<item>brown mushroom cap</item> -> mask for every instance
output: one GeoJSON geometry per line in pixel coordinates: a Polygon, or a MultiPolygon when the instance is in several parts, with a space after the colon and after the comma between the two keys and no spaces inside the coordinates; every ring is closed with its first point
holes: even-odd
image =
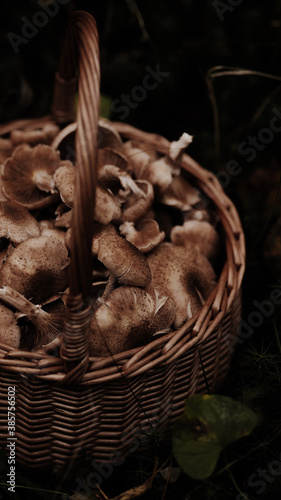
{"type": "Polygon", "coordinates": [[[15,150],[11,158],[6,161],[4,165],[4,170],[2,178],[3,182],[3,190],[8,199],[16,202],[30,209],[30,210],[44,208],[49,206],[57,201],[58,197],[53,178],[54,173],[60,165],[59,153],[54,151],[48,145],[38,145],[33,148],[26,146],[21,146],[15,150]]]}
{"type": "Polygon", "coordinates": [[[210,263],[206,257],[199,252],[198,248],[189,247],[176,246],[171,243],[162,243],[148,254],[147,259],[153,277],[147,290],[156,289],[161,296],[167,296],[173,299],[176,307],[176,315],[174,323],[175,328],[179,328],[187,318],[197,313],[202,307],[202,297],[205,301],[215,286],[215,273],[210,263]]]}
{"type": "Polygon", "coordinates": [[[137,180],[136,184],[143,192],[146,196],[140,196],[137,194],[133,193],[126,197],[125,201],[122,207],[122,212],[121,216],[118,221],[120,224],[126,222],[124,221],[134,222],[145,217],[150,210],[154,199],[154,193],[152,185],[148,182],[144,180],[137,180]]]}
{"type": "Polygon", "coordinates": [[[149,283],[151,279],[151,273],[145,256],[133,245],[120,236],[111,234],[108,234],[103,236],[99,239],[98,258],[113,275],[117,279],[120,284],[133,285],[135,286],[146,287],[149,283]]]}
{"type": "Polygon", "coordinates": [[[55,185],[58,189],[62,200],[69,208],[73,206],[74,199],[75,179],[76,173],[74,165],[69,162],[66,162],[56,170],[54,174],[54,181],[55,185]]]}
{"type": "Polygon", "coordinates": [[[28,298],[37,303],[41,303],[53,295],[65,289],[68,283],[68,268],[69,262],[68,253],[65,245],[58,238],[41,236],[35,238],[31,238],[19,244],[8,257],[0,270],[0,286],[9,286],[28,298]]]}
{"type": "Polygon", "coordinates": [[[146,147],[141,143],[137,141],[133,141],[129,140],[130,141],[125,142],[122,147],[122,151],[125,155],[134,174],[135,178],[142,178],[142,173],[145,168],[150,161],[157,159],[157,154],[152,148],[148,149],[146,145],[146,147]]]}
{"type": "Polygon", "coordinates": [[[11,346],[16,349],[20,347],[21,333],[20,328],[17,324],[17,320],[13,312],[4,305],[0,304],[0,342],[11,346]]]}
{"type": "MultiPolygon", "coordinates": [[[[121,211],[120,204],[116,198],[115,198],[110,190],[102,188],[101,186],[96,186],[96,199],[94,220],[105,225],[120,217],[121,211]]],[[[61,166],[56,172],[54,176],[55,183],[60,193],[61,198],[68,207],[73,207],[74,200],[75,180],[76,173],[75,168],[69,161],[66,165],[61,166]]],[[[71,221],[71,215],[68,211],[68,215],[59,216],[56,222],[56,225],[62,227],[70,227],[71,221]]]]}
{"type": "Polygon", "coordinates": [[[125,238],[140,250],[141,252],[146,253],[151,250],[164,240],[165,236],[165,232],[163,231],[160,232],[158,224],[154,219],[143,219],[135,223],[126,221],[119,227],[120,233],[125,236],[125,238]]]}
{"type": "Polygon", "coordinates": [[[114,127],[111,122],[103,118],[99,118],[98,145],[99,149],[105,148],[109,148],[119,151],[122,147],[122,140],[119,134],[114,127]]]}
{"type": "Polygon", "coordinates": [[[89,340],[90,350],[90,354],[96,356],[107,356],[142,345],[152,339],[152,335],[157,331],[158,326],[165,328],[170,326],[173,320],[174,314],[171,310],[172,301],[169,302],[170,314],[167,314],[168,307],[164,312],[165,305],[168,302],[166,297],[160,304],[156,294],[150,293],[140,288],[131,286],[120,286],[112,292],[106,300],[99,306],[94,315],[91,324],[91,328],[89,340]],[[164,314],[160,320],[161,310],[164,314]]]}
{"type": "Polygon", "coordinates": [[[14,202],[6,201],[8,202],[0,202],[0,238],[5,238],[10,240],[15,246],[31,237],[35,237],[40,235],[40,229],[39,224],[26,208],[14,202]]]}
{"type": "Polygon", "coordinates": [[[183,226],[175,226],[172,230],[170,236],[173,243],[177,245],[197,247],[202,254],[203,255],[213,261],[218,254],[220,249],[220,238],[215,228],[209,223],[205,221],[189,220],[184,222],[183,226]]]}
{"type": "Polygon", "coordinates": [[[157,197],[160,202],[167,205],[176,207],[184,211],[190,210],[192,206],[201,201],[200,195],[198,190],[194,187],[185,179],[180,175],[174,177],[170,185],[163,191],[157,197]]]}

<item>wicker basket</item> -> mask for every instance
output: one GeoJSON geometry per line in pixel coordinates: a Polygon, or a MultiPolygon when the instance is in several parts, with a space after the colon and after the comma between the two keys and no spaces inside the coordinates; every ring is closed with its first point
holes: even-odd
{"type": "MultiPolygon", "coordinates": [[[[225,260],[216,288],[200,311],[177,331],[162,336],[142,347],[104,358],[91,358],[88,354],[88,327],[91,316],[91,235],[89,229],[94,208],[96,140],[98,135],[99,105],[99,72],[98,37],[95,22],[91,16],[83,12],[76,12],[67,35],[55,91],[54,114],[58,123],[73,121],[73,107],[77,67],[79,67],[79,97],[76,140],[77,174],[72,233],[70,291],[67,307],[67,316],[62,341],[56,340],[38,352],[25,352],[0,343],[0,446],[8,447],[8,387],[14,388],[16,405],[16,457],[19,463],[42,470],[61,470],[74,468],[79,461],[115,462],[146,444],[155,430],[160,440],[167,438],[175,421],[183,412],[185,399],[195,393],[214,391],[225,377],[230,363],[229,339],[237,335],[240,316],[240,290],[245,260],[244,236],[236,209],[223,191],[215,176],[201,167],[187,155],[183,155],[181,167],[188,172],[195,184],[212,202],[216,208],[224,232],[225,260]]],[[[162,137],[144,132],[123,123],[111,123],[123,138],[139,139],[162,154],[169,149],[170,143],[162,137]]],[[[30,122],[21,122],[21,126],[30,126],[30,122]]]]}

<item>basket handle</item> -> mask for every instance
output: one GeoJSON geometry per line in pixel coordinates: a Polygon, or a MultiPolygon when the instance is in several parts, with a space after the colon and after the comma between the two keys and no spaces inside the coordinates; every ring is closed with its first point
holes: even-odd
{"type": "Polygon", "coordinates": [[[91,299],[92,271],[92,257],[91,253],[92,235],[92,226],[95,204],[96,172],[96,164],[100,93],[100,71],[98,33],[96,23],[91,15],[83,11],[76,11],[72,17],[66,36],[55,84],[52,112],[57,122],[66,122],[73,119],[77,74],[77,69],[79,74],[78,83],[78,91],[79,97],[77,113],[76,150],[76,178],[72,220],[70,279],[70,286],[66,306],[66,318],[60,353],[66,372],[65,383],[78,383],[88,368],[89,352],[89,327],[92,315],[91,299]]]}

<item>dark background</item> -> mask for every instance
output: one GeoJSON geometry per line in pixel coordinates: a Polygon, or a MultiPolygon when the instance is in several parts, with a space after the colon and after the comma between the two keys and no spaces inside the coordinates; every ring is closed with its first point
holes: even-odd
{"type": "MultiPolygon", "coordinates": [[[[125,121],[144,130],[159,133],[171,140],[176,140],[185,131],[195,136],[187,152],[205,167],[217,173],[226,170],[228,162],[235,160],[241,168],[239,175],[230,177],[225,189],[237,206],[245,232],[247,245],[247,265],[243,288],[243,318],[247,319],[255,301],[267,300],[271,290],[281,287],[280,136],[281,132],[274,132],[267,143],[259,141],[253,160],[249,162],[249,154],[242,153],[238,146],[245,140],[247,145],[250,137],[259,138],[262,130],[269,127],[275,110],[281,111],[281,1],[243,0],[235,7],[229,7],[231,3],[202,0],[143,0],[70,1],[60,6],[57,14],[26,43],[20,43],[16,55],[8,37],[10,33],[22,36],[23,16],[32,22],[33,17],[41,8],[36,0],[16,1],[1,0],[0,39],[0,118],[2,122],[22,117],[41,116],[50,112],[54,76],[58,63],[66,26],[70,15],[76,9],[83,9],[93,14],[97,21],[100,37],[101,69],[101,91],[103,98],[103,112],[113,120],[121,120],[120,113],[110,103],[122,98],[122,93],[130,95],[135,86],[140,86],[147,72],[146,67],[154,69],[159,65],[161,71],[169,74],[155,89],[147,92],[146,98],[127,114],[125,121]],[[211,79],[207,75],[215,65],[248,70],[246,75],[232,74],[211,79]]],[[[266,468],[271,460],[278,459],[281,450],[280,435],[281,409],[281,371],[280,308],[275,308],[274,314],[265,320],[249,339],[239,346],[234,357],[229,376],[220,392],[245,402],[261,416],[262,423],[251,436],[230,446],[226,457],[222,458],[217,471],[226,467],[225,471],[203,482],[191,481],[182,474],[176,485],[170,486],[164,496],[160,485],[146,498],[191,498],[236,499],[240,491],[247,492],[250,498],[281,499],[280,475],[276,475],[272,481],[266,480],[266,490],[258,495],[258,488],[248,486],[247,480],[259,467],[266,468]]],[[[132,484],[140,481],[140,468],[150,467],[149,461],[139,462],[136,458],[117,472],[125,490],[128,486],[128,475],[132,484]]],[[[55,478],[51,487],[47,479],[31,476],[25,498],[33,498],[32,488],[35,484],[54,489],[55,478]]],[[[111,497],[123,488],[114,474],[111,480],[111,497]]],[[[51,493],[37,493],[35,498],[52,498],[51,493]]],[[[72,491],[71,477],[67,479],[64,491],[72,491]]]]}

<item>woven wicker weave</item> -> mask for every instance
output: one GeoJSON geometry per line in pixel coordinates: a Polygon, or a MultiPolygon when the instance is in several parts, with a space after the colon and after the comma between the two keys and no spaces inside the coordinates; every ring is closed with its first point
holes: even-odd
{"type": "MultiPolygon", "coordinates": [[[[201,167],[187,155],[182,156],[181,167],[188,172],[197,188],[208,197],[216,208],[222,226],[226,258],[216,287],[198,315],[193,317],[177,331],[162,336],[142,347],[104,358],[91,358],[88,354],[88,328],[91,317],[91,234],[89,230],[94,208],[96,143],[98,134],[99,80],[98,35],[93,17],[83,12],[76,12],[67,35],[56,86],[53,111],[57,122],[68,122],[72,120],[76,73],[79,66],[79,103],[76,124],[71,125],[71,131],[76,129],[76,158],[77,174],[72,233],[70,291],[67,306],[67,317],[63,336],[37,352],[25,352],[0,343],[0,447],[7,446],[8,387],[15,386],[16,402],[16,456],[18,461],[32,468],[55,470],[70,469],[79,461],[89,460],[114,462],[142,446],[155,431],[160,440],[168,436],[174,422],[183,411],[185,398],[195,393],[215,390],[226,376],[232,351],[229,347],[237,333],[240,317],[240,291],[245,261],[244,236],[236,209],[223,191],[215,176],[201,167]]],[[[169,150],[170,142],[160,136],[143,132],[123,123],[111,123],[123,138],[138,139],[162,153],[169,150]]],[[[0,128],[0,134],[12,129],[8,126],[0,128]]],[[[22,127],[30,127],[31,122],[20,122],[22,127]]],[[[66,132],[62,131],[58,141],[66,132]]]]}

